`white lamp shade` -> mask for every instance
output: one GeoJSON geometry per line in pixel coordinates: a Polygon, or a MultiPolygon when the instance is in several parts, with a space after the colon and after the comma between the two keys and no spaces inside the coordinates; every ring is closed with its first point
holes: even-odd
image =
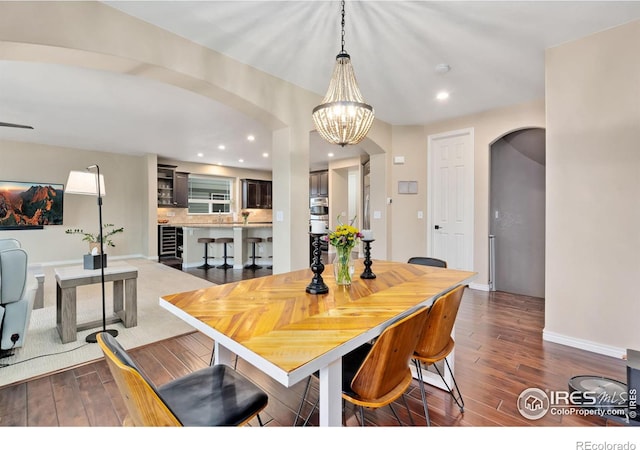
{"type": "MultiPolygon", "coordinates": [[[[65,189],[65,192],[71,194],[98,196],[97,174],[95,173],[84,171],[71,171],[69,175],[65,189]]],[[[100,197],[105,196],[106,192],[104,182],[104,178],[102,174],[100,174],[100,197]]]]}

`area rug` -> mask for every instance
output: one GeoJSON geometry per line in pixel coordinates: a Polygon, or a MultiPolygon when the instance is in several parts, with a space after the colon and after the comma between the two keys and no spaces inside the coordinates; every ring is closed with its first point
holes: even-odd
{"type": "MultiPolygon", "coordinates": [[[[54,267],[42,267],[45,275],[44,292],[44,308],[33,310],[29,329],[24,347],[16,350],[13,356],[0,359],[0,387],[9,384],[74,366],[86,362],[101,358],[102,354],[97,344],[86,344],[85,337],[97,329],[78,332],[77,340],[63,345],[56,329],[56,287],[54,267]]],[[[163,295],[209,287],[215,284],[192,275],[159,263],[140,258],[125,260],[127,264],[134,266],[138,269],[137,290],[137,305],[138,323],[136,327],[125,328],[121,322],[107,326],[119,332],[118,340],[127,349],[133,348],[193,331],[195,330],[183,321],[159,306],[159,298],[163,295]]],[[[100,284],[77,287],[77,308],[78,324],[101,319],[102,315],[100,284]]],[[[112,283],[106,283],[106,305],[107,317],[112,316],[113,306],[112,283]]]]}

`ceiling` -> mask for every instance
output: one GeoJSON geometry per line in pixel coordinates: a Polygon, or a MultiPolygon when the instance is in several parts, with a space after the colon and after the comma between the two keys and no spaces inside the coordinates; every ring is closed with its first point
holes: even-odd
{"type": "MultiPolygon", "coordinates": [[[[363,96],[375,109],[377,118],[393,125],[424,124],[544,97],[544,49],[640,18],[640,1],[493,1],[444,1],[346,1],[346,51],[350,53],[363,96]],[[441,89],[451,93],[447,100],[439,101],[434,98],[441,89]],[[440,64],[448,64],[452,70],[441,74],[435,69],[440,64]]],[[[0,139],[33,142],[84,149],[134,154],[153,153],[171,159],[270,170],[271,136],[269,128],[235,110],[198,94],[143,77],[51,64],[0,60],[0,121],[31,124],[34,130],[0,127],[0,139]],[[247,140],[248,133],[255,136],[253,143],[247,140]]],[[[103,3],[323,96],[327,88],[336,55],[340,49],[339,1],[108,1],[103,3]]],[[[338,158],[360,154],[360,148],[330,146],[312,133],[311,169],[325,167],[329,150],[338,158]]]]}

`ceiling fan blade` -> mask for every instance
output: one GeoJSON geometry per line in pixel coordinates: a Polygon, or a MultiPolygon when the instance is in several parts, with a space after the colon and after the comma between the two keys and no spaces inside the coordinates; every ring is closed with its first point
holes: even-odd
{"type": "Polygon", "coordinates": [[[0,126],[10,127],[19,128],[29,129],[33,129],[33,127],[28,125],[15,124],[11,123],[0,122],[0,126]]]}

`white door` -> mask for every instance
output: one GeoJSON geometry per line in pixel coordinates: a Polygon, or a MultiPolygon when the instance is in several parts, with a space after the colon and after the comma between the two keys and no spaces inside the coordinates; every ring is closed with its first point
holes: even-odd
{"type": "Polygon", "coordinates": [[[427,225],[429,229],[427,233],[428,256],[439,258],[447,261],[449,268],[473,271],[473,242],[474,150],[473,129],[464,129],[430,136],[428,141],[429,187],[429,197],[427,225]]]}

